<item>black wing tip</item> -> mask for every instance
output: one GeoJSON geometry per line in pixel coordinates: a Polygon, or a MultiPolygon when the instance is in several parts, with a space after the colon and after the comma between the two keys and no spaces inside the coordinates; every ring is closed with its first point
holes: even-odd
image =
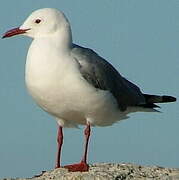
{"type": "Polygon", "coordinates": [[[174,102],[178,99],[172,96],[164,96],[166,95],[162,96],[163,102],[174,102]]]}
{"type": "Polygon", "coordinates": [[[143,94],[145,98],[146,102],[146,104],[151,103],[162,103],[175,102],[177,99],[176,98],[172,96],[164,95],[163,96],[157,95],[143,94]]]}

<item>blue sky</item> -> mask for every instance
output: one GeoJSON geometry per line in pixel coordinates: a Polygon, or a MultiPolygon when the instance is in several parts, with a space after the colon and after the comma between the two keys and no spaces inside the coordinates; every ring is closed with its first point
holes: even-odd
{"type": "MultiPolygon", "coordinates": [[[[130,0],[107,0],[99,1],[93,0],[89,1],[77,0],[73,1],[67,0],[40,0],[36,1],[32,0],[24,1],[25,0],[11,1],[2,0],[0,8],[0,33],[2,34],[7,30],[20,25],[32,11],[40,8],[49,7],[57,8],[65,13],[71,23],[74,42],[83,46],[92,48],[102,56],[114,65],[117,70],[128,79],[140,86],[141,90],[146,93],[172,95],[178,97],[178,93],[179,85],[178,81],[179,73],[179,2],[176,0],[140,0],[136,1],[130,0]]],[[[26,37],[15,37],[13,38],[0,40],[1,61],[0,70],[0,83],[1,81],[0,93],[0,177],[29,177],[39,173],[40,171],[53,169],[54,167],[56,148],[56,134],[57,126],[55,120],[49,115],[41,110],[27,93],[24,81],[24,69],[26,56],[31,40],[26,37]]],[[[143,165],[157,165],[169,167],[179,167],[179,158],[178,154],[179,146],[178,135],[179,119],[178,102],[169,104],[162,104],[161,109],[162,113],[138,113],[131,115],[130,119],[126,120],[107,128],[93,128],[90,144],[89,159],[89,163],[100,162],[126,162],[135,163],[143,165]]],[[[80,160],[83,148],[83,127],[79,130],[75,129],[65,129],[65,140],[63,149],[62,164],[69,164],[80,160]]]]}

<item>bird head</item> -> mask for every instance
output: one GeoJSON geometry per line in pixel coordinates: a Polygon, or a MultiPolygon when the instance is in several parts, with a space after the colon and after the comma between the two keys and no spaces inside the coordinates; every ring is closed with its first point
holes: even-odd
{"type": "Polygon", "coordinates": [[[61,30],[65,27],[69,26],[68,20],[67,19],[63,13],[55,9],[51,8],[43,8],[45,9],[40,9],[33,12],[25,21],[21,26],[10,30],[5,33],[2,38],[13,37],[11,36],[19,35],[23,35],[28,36],[32,38],[50,36],[48,35],[52,35],[55,33],[61,30]]]}

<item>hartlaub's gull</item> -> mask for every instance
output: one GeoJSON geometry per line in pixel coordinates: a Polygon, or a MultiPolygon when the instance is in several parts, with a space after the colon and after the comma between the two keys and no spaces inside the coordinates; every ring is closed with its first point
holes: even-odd
{"type": "Polygon", "coordinates": [[[72,35],[69,22],[63,13],[55,9],[49,8],[46,8],[37,10],[31,14],[19,28],[12,29],[4,34],[3,38],[21,34],[33,38],[33,40],[28,51],[26,63],[25,79],[28,90],[35,101],[41,108],[56,118],[59,126],[57,140],[58,144],[58,148],[56,164],[56,168],[61,167],[60,160],[61,149],[63,141],[63,127],[76,127],[79,125],[87,125],[84,131],[85,139],[85,145],[83,157],[80,163],[71,165],[63,166],[71,171],[87,171],[89,167],[87,163],[87,157],[88,143],[92,126],[108,126],[120,120],[128,118],[127,114],[138,111],[155,111],[154,108],[158,107],[155,103],[171,102],[176,101],[176,98],[169,96],[165,96],[151,95],[142,93],[138,87],[125,78],[108,62],[91,49],[85,48],[75,44],[72,41],[72,35]]]}

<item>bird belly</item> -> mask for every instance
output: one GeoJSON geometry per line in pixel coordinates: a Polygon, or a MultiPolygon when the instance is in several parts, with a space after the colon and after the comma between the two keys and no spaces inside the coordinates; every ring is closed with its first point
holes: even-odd
{"type": "Polygon", "coordinates": [[[96,89],[91,87],[82,79],[71,76],[71,80],[67,79],[70,77],[66,77],[63,81],[58,80],[57,82],[52,83],[52,80],[49,80],[49,85],[36,85],[33,80],[33,83],[28,83],[27,87],[28,87],[30,93],[38,105],[43,109],[58,119],[62,121],[65,126],[68,126],[68,124],[74,125],[83,125],[87,122],[85,121],[89,119],[92,125],[105,126],[110,125],[119,120],[123,115],[119,110],[116,102],[114,98],[110,92],[96,89]]]}

